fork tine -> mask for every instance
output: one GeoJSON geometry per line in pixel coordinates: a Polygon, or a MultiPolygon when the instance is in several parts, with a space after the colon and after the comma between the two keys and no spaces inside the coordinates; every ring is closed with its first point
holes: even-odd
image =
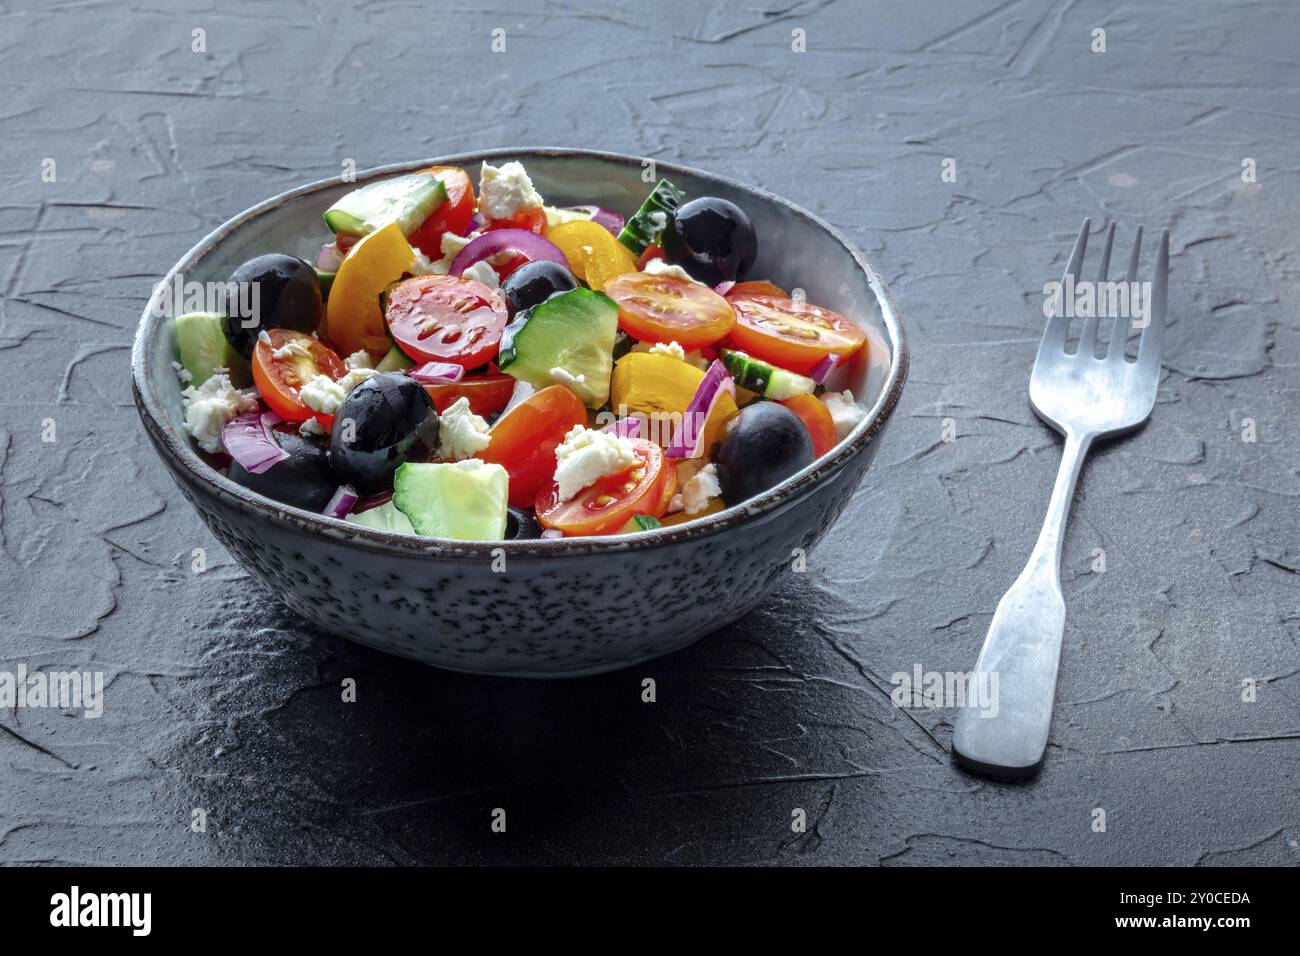
{"type": "MultiPolygon", "coordinates": [[[[1107,359],[1112,360],[1123,357],[1130,327],[1130,318],[1126,316],[1116,316],[1107,351],[1107,359]]],[[[1143,236],[1143,226],[1139,225],[1136,230],[1135,237],[1126,275],[1126,282],[1131,283],[1137,281],[1139,260],[1143,236]]]]}
{"type": "MultiPolygon", "coordinates": [[[[1066,310],[1063,306],[1057,314],[1047,318],[1038,353],[1038,361],[1044,357],[1064,350],[1069,324],[1069,319],[1066,310]]],[[[1077,277],[1081,269],[1086,249],[1091,222],[1090,218],[1085,218],[1065,270],[1063,283],[1071,277],[1077,277]]]]}
{"type": "MultiPolygon", "coordinates": [[[[1098,315],[1100,304],[1095,296],[1092,314],[1085,319],[1076,353],[1090,356],[1095,354],[1097,335],[1099,320],[1098,315]]],[[[1116,223],[1111,221],[1108,228],[1102,256],[1099,266],[1097,279],[1098,283],[1104,282],[1107,278],[1109,263],[1116,227],[1116,223]]],[[[1100,293],[1100,287],[1096,290],[1100,293]]]]}
{"type": "Polygon", "coordinates": [[[1158,376],[1165,323],[1169,248],[1169,232],[1167,228],[1162,231],[1152,285],[1147,326],[1142,330],[1137,359],[1138,371],[1152,372],[1158,376]]]}

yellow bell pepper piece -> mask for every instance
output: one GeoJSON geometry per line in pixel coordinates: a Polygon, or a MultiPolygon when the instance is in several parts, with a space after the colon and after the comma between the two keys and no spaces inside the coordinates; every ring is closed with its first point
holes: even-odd
{"type": "Polygon", "coordinates": [[[374,354],[386,353],[392,344],[386,332],[379,302],[380,293],[414,266],[415,255],[397,223],[393,222],[363,237],[350,251],[340,266],[331,287],[327,303],[327,336],[342,357],[363,349],[374,354]]]}
{"type": "MultiPolygon", "coordinates": [[[[611,381],[610,406],[620,416],[637,412],[648,418],[649,433],[641,436],[651,439],[666,447],[671,440],[677,423],[689,405],[704,377],[704,371],[671,355],[645,352],[631,352],[616,361],[611,381]]],[[[720,438],[723,424],[739,410],[733,398],[724,392],[719,398],[705,425],[703,449],[708,456],[720,438]]]]}
{"type": "Polygon", "coordinates": [[[561,249],[576,276],[594,290],[602,291],[606,283],[619,275],[636,271],[636,257],[605,228],[589,220],[562,223],[547,231],[546,238],[561,249]]]}

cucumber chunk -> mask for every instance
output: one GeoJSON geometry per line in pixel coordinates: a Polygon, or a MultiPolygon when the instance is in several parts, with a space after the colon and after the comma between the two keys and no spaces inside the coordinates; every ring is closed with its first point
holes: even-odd
{"type": "Polygon", "coordinates": [[[452,539],[492,541],[504,539],[507,519],[508,474],[503,466],[474,459],[449,463],[403,463],[395,473],[393,505],[409,518],[416,534],[452,539]]]}
{"type": "Polygon", "coordinates": [[[667,221],[686,198],[685,193],[666,179],[661,179],[633,217],[629,219],[617,237],[619,241],[636,255],[640,256],[648,245],[654,243],[665,226],[667,221]]]}
{"type": "Polygon", "coordinates": [[[780,401],[788,399],[800,394],[811,394],[817,386],[812,379],[752,358],[743,352],[723,349],[720,354],[721,360],[738,386],[752,391],[765,398],[780,401]]]}
{"type": "Polygon", "coordinates": [[[363,236],[395,220],[406,237],[412,235],[429,215],[448,198],[444,183],[427,173],[414,173],[372,183],[347,194],[324,213],[324,219],[328,227],[337,234],[363,236]]]}
{"type": "Polygon", "coordinates": [[[228,369],[234,387],[245,387],[251,380],[249,363],[233,349],[223,331],[220,313],[185,313],[175,319],[175,330],[180,363],[193,376],[188,385],[199,387],[219,368],[228,369]]]}
{"type": "Polygon", "coordinates": [[[591,408],[599,408],[608,401],[616,334],[618,330],[618,306],[604,294],[584,288],[577,288],[547,299],[530,310],[506,329],[498,359],[499,368],[508,374],[537,388],[565,384],[591,408]]]}
{"type": "Polygon", "coordinates": [[[408,517],[394,505],[391,500],[381,505],[360,513],[349,515],[346,520],[355,524],[375,529],[413,535],[416,533],[412,524],[408,517]]]}
{"type": "Polygon", "coordinates": [[[376,370],[380,372],[400,371],[414,366],[414,362],[394,345],[377,365],[376,370]]]}
{"type": "Polygon", "coordinates": [[[320,283],[323,301],[327,301],[329,292],[336,274],[335,272],[326,272],[316,269],[317,276],[320,283]]]}

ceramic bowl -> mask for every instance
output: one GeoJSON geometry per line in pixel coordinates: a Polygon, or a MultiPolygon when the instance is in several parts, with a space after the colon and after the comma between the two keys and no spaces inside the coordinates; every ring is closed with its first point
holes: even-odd
{"type": "MultiPolygon", "coordinates": [[[[908,356],[898,313],[884,284],[860,251],[826,222],[766,191],[694,169],[659,161],[656,169],[690,194],[723,196],[744,208],[754,222],[761,251],[751,276],[806,290],[809,300],[855,318],[870,334],[867,356],[846,370],[847,383],[869,414],[834,451],[762,495],[700,520],[630,536],[484,543],[421,538],[366,529],[262,498],[227,479],[199,458],[182,428],[182,387],[171,365],[176,356],[173,322],[146,307],[135,338],[132,360],[134,398],[145,429],[176,483],[214,535],[249,572],[294,611],[328,631],[397,655],[453,670],[523,677],[577,676],[618,669],[680,649],[754,608],[831,527],[866,472],[903,388],[908,356]]],[[[326,235],[320,213],[346,192],[371,181],[438,163],[476,168],[481,161],[522,160],[542,195],[553,205],[594,203],[630,214],[646,194],[642,158],[590,151],[522,148],[452,156],[384,167],[357,176],[355,183],[325,180],[283,193],[232,218],[195,245],[163,280],[224,281],[240,262],[268,251],[288,252],[311,260],[326,235]]]]}

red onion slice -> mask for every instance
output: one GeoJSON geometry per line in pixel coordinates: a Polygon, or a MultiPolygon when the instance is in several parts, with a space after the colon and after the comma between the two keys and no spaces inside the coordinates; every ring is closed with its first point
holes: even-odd
{"type": "Polygon", "coordinates": [[[816,383],[820,385],[826,381],[838,366],[841,357],[835,353],[828,353],[825,357],[816,364],[810,372],[809,376],[816,383]]]}
{"type": "Polygon", "coordinates": [[[733,289],[736,284],[734,281],[727,280],[720,283],[714,287],[714,291],[719,295],[724,296],[733,289]]]}
{"type": "Polygon", "coordinates": [[[434,385],[455,383],[461,380],[465,373],[464,367],[456,364],[436,362],[427,362],[408,370],[408,375],[422,384],[434,385]]]}
{"type": "Polygon", "coordinates": [[[255,411],[229,419],[223,427],[221,439],[222,444],[231,457],[250,473],[261,475],[277,463],[288,458],[288,454],[271,435],[271,426],[279,421],[279,417],[269,413],[255,411]]]}
{"type": "Polygon", "coordinates": [[[638,438],[640,434],[641,420],[635,417],[626,417],[615,421],[601,429],[616,436],[631,439],[638,438]]]}
{"type": "Polygon", "coordinates": [[[324,509],[323,514],[335,518],[344,519],[349,515],[359,499],[358,493],[350,485],[340,485],[324,509]]]}
{"type": "Polygon", "coordinates": [[[716,359],[711,363],[686,410],[673,438],[665,452],[671,458],[696,458],[701,454],[705,427],[713,409],[724,392],[735,396],[735,384],[722,361],[716,359]]]}
{"type": "Polygon", "coordinates": [[[564,537],[563,532],[557,529],[545,529],[540,533],[540,538],[545,539],[559,539],[564,537]]]}
{"type": "Polygon", "coordinates": [[[500,229],[487,232],[473,240],[460,251],[453,261],[450,271],[450,275],[461,276],[465,270],[477,263],[503,253],[511,253],[525,257],[530,261],[546,260],[554,262],[572,271],[567,259],[559,248],[548,240],[527,230],[519,229],[500,229]]]}
{"type": "Polygon", "coordinates": [[[595,205],[580,205],[576,206],[565,207],[566,211],[579,212],[588,216],[593,221],[607,229],[612,234],[616,236],[621,232],[625,225],[625,218],[618,213],[595,205]]]}
{"type": "Polygon", "coordinates": [[[316,258],[315,266],[318,271],[329,273],[336,273],[343,261],[345,254],[334,242],[322,246],[316,258]]]}

